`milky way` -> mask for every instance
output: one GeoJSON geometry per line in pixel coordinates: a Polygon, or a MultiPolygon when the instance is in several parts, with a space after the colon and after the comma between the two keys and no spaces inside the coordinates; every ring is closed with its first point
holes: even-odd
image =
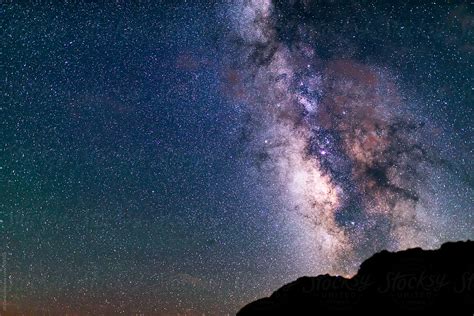
{"type": "Polygon", "coordinates": [[[416,246],[431,248],[438,244],[441,236],[435,232],[446,224],[440,219],[429,184],[434,181],[435,170],[442,169],[445,162],[438,154],[436,146],[429,138],[435,127],[409,108],[409,101],[399,86],[396,73],[381,63],[369,63],[347,55],[336,53],[325,58],[318,57],[318,41],[311,37],[311,25],[299,22],[299,17],[288,17],[269,0],[263,1],[234,1],[230,14],[234,29],[234,40],[241,59],[232,66],[238,69],[240,98],[248,105],[252,118],[248,124],[253,136],[250,141],[251,151],[262,171],[273,176],[288,210],[281,215],[302,233],[297,247],[313,262],[315,271],[342,274],[352,274],[360,260],[381,249],[403,249],[416,246]],[[300,36],[285,38],[284,32],[294,27],[300,36]]]}
{"type": "Polygon", "coordinates": [[[436,248],[446,241],[474,239],[474,223],[474,123],[474,6],[465,4],[417,3],[291,0],[159,1],[6,1],[2,8],[2,85],[0,117],[0,309],[10,314],[139,315],[232,315],[243,306],[304,275],[326,274],[353,275],[362,261],[383,249],[396,250],[412,247],[436,248]]]}

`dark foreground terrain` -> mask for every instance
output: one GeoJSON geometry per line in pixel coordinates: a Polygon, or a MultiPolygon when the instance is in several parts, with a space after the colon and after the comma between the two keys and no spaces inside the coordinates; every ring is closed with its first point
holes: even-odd
{"type": "Polygon", "coordinates": [[[325,275],[314,277],[303,277],[280,288],[269,297],[260,299],[245,306],[238,312],[238,316],[251,315],[355,315],[363,315],[374,313],[378,315],[439,315],[443,314],[458,315],[474,315],[474,241],[444,243],[438,250],[424,250],[417,248],[393,253],[385,251],[376,254],[361,264],[357,274],[350,279],[325,275]]]}

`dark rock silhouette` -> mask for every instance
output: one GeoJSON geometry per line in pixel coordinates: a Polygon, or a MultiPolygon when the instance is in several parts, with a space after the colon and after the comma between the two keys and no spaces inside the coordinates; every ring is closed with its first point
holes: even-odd
{"type": "Polygon", "coordinates": [[[449,315],[474,315],[474,241],[444,243],[438,250],[424,250],[417,248],[393,253],[385,251],[376,254],[361,264],[357,274],[350,279],[325,275],[314,277],[303,277],[280,288],[269,297],[260,299],[245,306],[238,312],[237,316],[254,315],[350,315],[354,312],[358,315],[374,314],[379,315],[441,315],[449,311],[449,315]]]}

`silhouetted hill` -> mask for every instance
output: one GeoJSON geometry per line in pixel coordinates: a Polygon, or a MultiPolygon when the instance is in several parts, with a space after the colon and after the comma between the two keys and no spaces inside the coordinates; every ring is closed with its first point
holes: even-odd
{"type": "Polygon", "coordinates": [[[325,275],[314,277],[303,277],[280,288],[269,297],[260,299],[245,306],[238,312],[238,316],[253,315],[364,315],[375,313],[374,315],[441,315],[448,311],[450,315],[473,315],[474,309],[474,241],[444,243],[438,250],[424,250],[417,248],[393,253],[385,251],[376,254],[362,263],[357,274],[350,279],[325,275]]]}

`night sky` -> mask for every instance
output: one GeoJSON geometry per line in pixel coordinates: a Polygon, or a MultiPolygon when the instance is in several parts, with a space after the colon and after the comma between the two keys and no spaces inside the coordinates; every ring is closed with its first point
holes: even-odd
{"type": "Polygon", "coordinates": [[[0,216],[2,264],[2,302],[7,311],[91,314],[225,315],[303,275],[329,274],[351,276],[362,261],[383,248],[394,251],[413,247],[436,248],[448,240],[474,239],[473,135],[474,103],[474,4],[459,5],[358,5],[343,1],[311,1],[231,0],[219,2],[202,1],[86,3],[75,1],[60,5],[37,1],[26,4],[4,3],[1,8],[1,53],[2,85],[0,111],[0,216]]]}

